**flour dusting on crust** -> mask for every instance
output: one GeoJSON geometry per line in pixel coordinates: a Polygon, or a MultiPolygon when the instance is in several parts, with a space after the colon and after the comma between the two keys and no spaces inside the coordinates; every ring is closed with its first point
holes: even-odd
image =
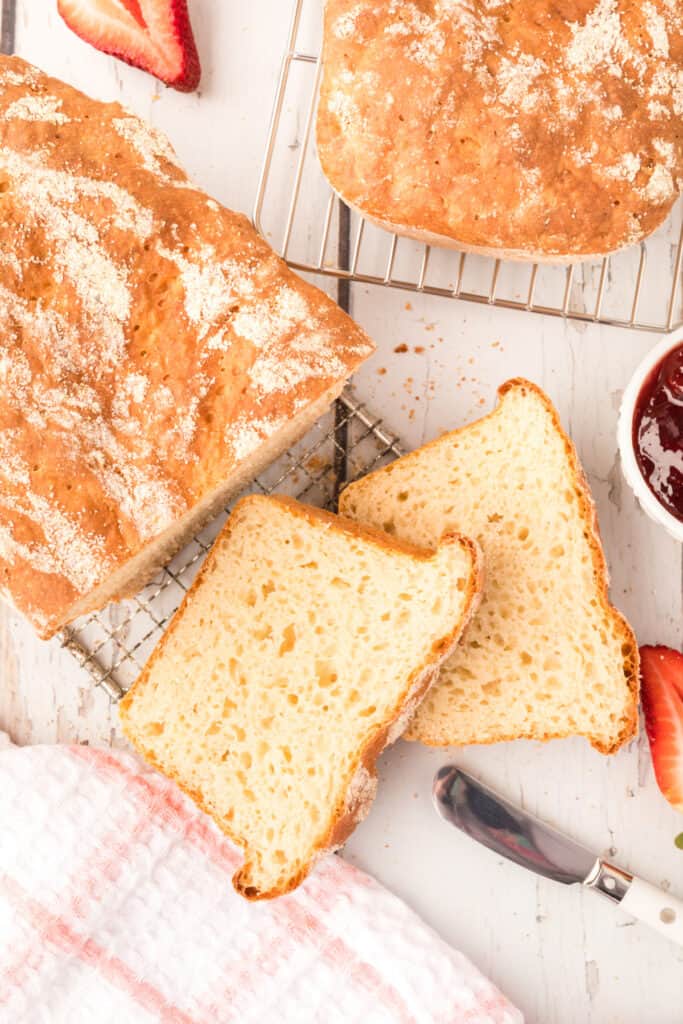
{"type": "Polygon", "coordinates": [[[57,97],[48,95],[40,96],[28,95],[14,101],[5,111],[3,117],[9,120],[16,119],[31,121],[43,121],[58,125],[67,123],[68,118],[61,110],[61,101],[57,97]]]}
{"type": "Polygon", "coordinates": [[[550,0],[355,0],[327,0],[324,69],[316,139],[323,168],[336,191],[370,220],[421,239],[534,258],[582,258],[610,252],[644,238],[662,222],[683,187],[683,141],[676,122],[683,114],[683,6],[670,0],[583,0],[560,4],[550,0]],[[667,163],[654,141],[661,135],[674,151],[667,163]]]}
{"type": "Polygon", "coordinates": [[[70,616],[70,609],[200,507],[204,507],[290,419],[339,385],[373,348],[368,338],[320,292],[294,276],[242,216],[221,207],[190,183],[165,136],[116,104],[100,104],[13,57],[0,57],[0,480],[0,589],[43,630],[52,631],[70,616]]]}

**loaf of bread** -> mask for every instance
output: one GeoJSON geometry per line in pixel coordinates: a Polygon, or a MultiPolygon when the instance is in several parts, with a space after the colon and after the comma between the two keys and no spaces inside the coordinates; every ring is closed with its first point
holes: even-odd
{"type": "Polygon", "coordinates": [[[200,574],[138,681],[119,706],[124,732],[146,758],[181,785],[245,851],[245,862],[233,880],[236,890],[251,899],[279,896],[300,883],[318,856],[341,843],[368,810],[376,788],[374,763],[381,750],[398,736],[474,609],[482,583],[477,545],[457,535],[448,536],[430,553],[287,499],[252,497],[240,500],[208,556],[200,574]]]}
{"type": "Polygon", "coordinates": [[[594,505],[574,448],[563,431],[557,413],[541,389],[525,380],[513,380],[501,387],[499,406],[485,418],[443,437],[351,485],[342,493],[340,507],[344,514],[363,523],[378,526],[396,537],[423,545],[433,545],[444,531],[456,529],[479,541],[486,560],[486,581],[480,609],[410,726],[406,737],[435,745],[485,743],[523,738],[544,740],[578,734],[586,737],[599,751],[610,754],[633,735],[637,725],[638,651],[634,635],[623,617],[608,602],[606,565],[600,542],[594,505]]]}
{"type": "Polygon", "coordinates": [[[322,167],[333,187],[348,204],[379,225],[426,242],[511,258],[562,262],[599,256],[640,241],[664,221],[683,185],[683,6],[671,0],[464,0],[327,0],[325,9],[324,72],[317,124],[317,145],[322,167]]]}
{"type": "Polygon", "coordinates": [[[116,104],[98,103],[16,58],[1,57],[0,66],[0,588],[45,637],[79,615],[136,590],[224,501],[307,430],[337,395],[346,379],[373,348],[367,336],[321,292],[293,275],[243,217],[224,208],[189,183],[165,137],[116,104]]]}

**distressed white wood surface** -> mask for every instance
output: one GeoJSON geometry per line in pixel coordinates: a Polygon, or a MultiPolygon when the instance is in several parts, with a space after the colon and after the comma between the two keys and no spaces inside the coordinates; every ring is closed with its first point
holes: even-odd
{"type": "MultiPolygon", "coordinates": [[[[513,798],[651,881],[683,895],[683,855],[672,843],[683,822],[661,798],[654,783],[645,737],[608,760],[578,740],[541,744],[521,743],[443,752],[400,743],[382,759],[380,794],[370,816],[348,844],[346,855],[398,892],[446,938],[465,952],[513,998],[533,1024],[681,1024],[683,1020],[683,951],[626,918],[597,897],[539,880],[485,852],[437,820],[430,802],[431,777],[449,759],[477,773],[513,798]]],[[[641,514],[621,477],[614,450],[618,399],[635,365],[654,340],[648,335],[569,323],[381,289],[353,287],[353,313],[378,342],[379,353],[357,378],[357,390],[411,446],[488,410],[498,385],[511,375],[526,375],[548,390],[576,442],[596,496],[605,545],[612,570],[614,601],[629,615],[641,642],[683,643],[682,550],[641,514]],[[410,351],[399,355],[393,349],[405,343],[410,351]]],[[[181,96],[156,86],[150,78],[91,51],[63,28],[50,1],[18,0],[17,51],[40,66],[101,98],[118,98],[166,130],[197,181],[223,201],[246,211],[251,209],[289,12],[282,0],[253,0],[247,5],[210,0],[195,0],[192,11],[205,69],[202,96],[181,96]]],[[[69,656],[56,645],[39,643],[19,617],[0,605],[0,725],[18,742],[86,742],[102,745],[119,742],[116,713],[69,656]]]]}

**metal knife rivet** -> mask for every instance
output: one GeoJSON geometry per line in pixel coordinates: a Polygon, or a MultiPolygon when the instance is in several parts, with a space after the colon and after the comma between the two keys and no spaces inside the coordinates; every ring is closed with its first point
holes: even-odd
{"type": "Polygon", "coordinates": [[[674,923],[676,919],[676,912],[671,908],[663,908],[660,913],[660,919],[663,923],[668,924],[674,923]]]}

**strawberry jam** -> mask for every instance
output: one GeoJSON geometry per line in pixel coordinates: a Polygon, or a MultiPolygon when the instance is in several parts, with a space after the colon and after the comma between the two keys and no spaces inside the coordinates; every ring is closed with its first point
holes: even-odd
{"type": "Polygon", "coordinates": [[[652,371],[641,389],[636,405],[633,424],[633,444],[639,468],[649,488],[665,509],[678,519],[683,521],[683,344],[670,352],[652,371]]]}

